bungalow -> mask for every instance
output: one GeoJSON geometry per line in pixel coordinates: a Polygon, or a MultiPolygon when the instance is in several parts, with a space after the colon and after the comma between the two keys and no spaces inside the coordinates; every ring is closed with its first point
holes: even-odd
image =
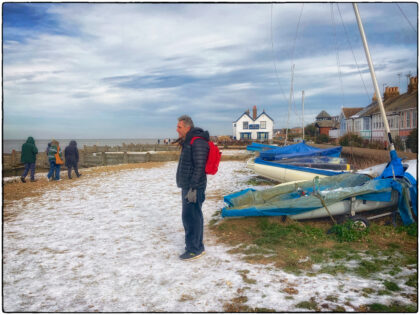
{"type": "Polygon", "coordinates": [[[253,114],[251,118],[249,110],[243,113],[237,120],[233,122],[233,135],[235,139],[269,140],[272,140],[273,134],[274,120],[263,111],[258,117],[257,114],[257,108],[255,105],[253,108],[253,114]]]}
{"type": "MultiPolygon", "coordinates": [[[[412,130],[417,128],[417,110],[418,102],[417,77],[411,77],[407,93],[400,95],[398,87],[386,87],[383,99],[383,102],[391,134],[394,139],[399,135],[404,141],[412,130]]],[[[354,121],[351,131],[358,134],[365,139],[373,141],[387,141],[384,124],[377,100],[374,96],[371,104],[349,118],[354,121]]],[[[347,130],[349,130],[350,120],[346,120],[347,130]]]]}
{"type": "Polygon", "coordinates": [[[340,115],[339,114],[340,131],[339,133],[340,137],[345,135],[348,131],[347,129],[347,125],[351,126],[351,130],[353,130],[353,121],[350,117],[356,114],[363,109],[362,107],[352,108],[346,108],[342,107],[340,115]]]}

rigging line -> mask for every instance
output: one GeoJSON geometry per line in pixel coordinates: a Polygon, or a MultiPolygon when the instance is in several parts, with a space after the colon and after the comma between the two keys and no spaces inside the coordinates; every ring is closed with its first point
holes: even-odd
{"type": "MultiPolygon", "coordinates": [[[[295,68],[294,61],[294,56],[298,34],[301,22],[302,14],[303,16],[304,3],[302,3],[302,5],[298,20],[298,23],[297,23],[295,35],[292,47],[291,58],[292,71],[294,71],[294,66],[295,68]]],[[[293,103],[289,104],[289,112],[292,107],[295,112],[296,115],[296,113],[294,99],[294,95],[292,95],[292,102],[293,103]]],[[[293,76],[295,74],[291,74],[293,78],[293,76]]],[[[292,77],[292,81],[293,83],[293,79],[292,77]]],[[[288,123],[289,125],[289,120],[288,123]]]]}
{"type": "Polygon", "coordinates": [[[296,42],[300,25],[301,19],[303,13],[304,3],[302,3],[302,5],[298,21],[297,28],[296,26],[296,31],[293,43],[291,55],[291,65],[295,64],[294,63],[294,55],[296,46],[296,42]]]}
{"type": "Polygon", "coordinates": [[[334,20],[333,3],[331,3],[331,18],[333,26],[335,43],[336,53],[336,59],[338,71],[339,81],[340,79],[340,85],[342,96],[342,106],[344,106],[344,93],[343,86],[341,69],[340,64],[339,54],[338,47],[335,21],[334,20]]]}
{"type": "Polygon", "coordinates": [[[416,35],[417,35],[417,31],[416,30],[411,23],[407,17],[398,3],[395,4],[398,6],[398,7],[401,13],[407,21],[408,23],[411,27],[416,35]]]}
{"type": "Polygon", "coordinates": [[[282,88],[278,71],[276,64],[276,57],[274,51],[273,31],[273,17],[272,19],[273,11],[273,4],[271,4],[271,23],[270,28],[271,40],[272,48],[273,62],[275,70],[276,77],[280,88],[280,90],[285,101],[287,101],[287,97],[286,97],[285,93],[282,88]]]}
{"type": "Polygon", "coordinates": [[[339,5],[337,2],[337,6],[340,17],[344,31],[345,31],[346,38],[352,53],[358,72],[362,82],[367,96],[370,102],[370,98],[368,90],[365,83],[363,79],[362,72],[361,74],[360,68],[358,64],[352,47],[347,30],[345,26],[344,21],[342,17],[341,11],[339,7],[339,5]]]}

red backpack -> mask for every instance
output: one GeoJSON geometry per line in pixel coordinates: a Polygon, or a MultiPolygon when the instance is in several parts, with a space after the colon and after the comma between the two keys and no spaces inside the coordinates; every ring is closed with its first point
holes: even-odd
{"type": "MultiPolygon", "coordinates": [[[[214,175],[217,173],[219,164],[221,159],[221,154],[222,154],[219,149],[212,141],[208,141],[209,148],[209,152],[208,157],[206,164],[205,171],[206,174],[214,175]]],[[[205,140],[204,138],[200,137],[193,137],[190,142],[191,146],[195,140],[200,138],[205,140]]]]}

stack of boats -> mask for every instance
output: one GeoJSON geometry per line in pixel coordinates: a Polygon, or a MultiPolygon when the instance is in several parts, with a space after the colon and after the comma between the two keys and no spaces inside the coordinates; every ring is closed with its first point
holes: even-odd
{"type": "Polygon", "coordinates": [[[395,151],[391,151],[391,162],[356,172],[352,171],[348,163],[340,156],[342,147],[321,149],[310,146],[303,142],[297,144],[281,147],[271,146],[253,143],[246,149],[259,152],[259,156],[251,159],[247,162],[247,166],[255,171],[259,175],[283,183],[264,190],[247,189],[225,196],[224,200],[228,206],[222,209],[222,217],[247,216],[288,216],[293,219],[312,219],[330,216],[347,215],[351,218],[360,218],[360,213],[368,211],[383,209],[394,209],[394,211],[374,216],[378,217],[398,211],[404,224],[412,224],[417,218],[417,160],[408,161],[403,164],[395,151]]]}
{"type": "Polygon", "coordinates": [[[254,170],[258,175],[280,182],[287,182],[299,180],[307,180],[312,179],[316,176],[322,177],[335,175],[350,171],[351,168],[344,158],[340,158],[342,148],[341,146],[325,149],[316,148],[308,145],[304,142],[282,147],[271,146],[254,143],[246,148],[249,150],[259,152],[259,157],[251,158],[247,163],[248,168],[254,170]]]}

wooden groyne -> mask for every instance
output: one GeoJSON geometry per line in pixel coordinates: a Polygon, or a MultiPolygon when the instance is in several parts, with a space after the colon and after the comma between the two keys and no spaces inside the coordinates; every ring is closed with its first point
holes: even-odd
{"type": "MultiPolygon", "coordinates": [[[[178,161],[180,152],[179,147],[175,145],[160,145],[156,144],[150,145],[136,145],[133,144],[113,147],[107,146],[84,146],[83,149],[79,149],[79,168],[134,163],[178,161]]],[[[25,166],[21,162],[21,152],[13,150],[12,153],[3,153],[3,176],[19,176],[25,166]]],[[[49,162],[46,152],[39,152],[36,161],[36,170],[45,170],[49,169],[49,162]]],[[[238,154],[222,155],[222,160],[244,160],[253,155],[246,153],[238,154]]],[[[245,150],[246,146],[219,146],[221,150],[245,150]]],[[[64,165],[61,169],[67,169],[64,165]]]]}

